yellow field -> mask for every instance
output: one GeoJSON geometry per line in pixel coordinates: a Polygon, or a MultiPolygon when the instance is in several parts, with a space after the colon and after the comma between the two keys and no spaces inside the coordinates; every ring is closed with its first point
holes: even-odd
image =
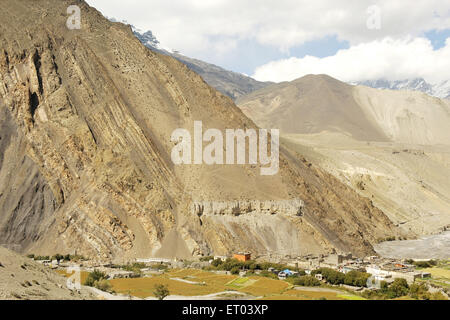
{"type": "Polygon", "coordinates": [[[327,292],[312,291],[304,290],[298,290],[292,289],[294,290],[289,290],[283,293],[283,296],[291,296],[295,297],[299,300],[317,300],[321,298],[325,298],[328,300],[343,300],[343,298],[338,297],[336,293],[331,291],[327,292]]]}
{"type": "Polygon", "coordinates": [[[166,276],[157,276],[149,278],[121,279],[116,279],[110,280],[113,290],[119,293],[130,294],[134,296],[143,298],[155,295],[153,293],[155,285],[160,284],[167,285],[171,295],[193,296],[200,295],[204,295],[224,291],[226,290],[225,286],[208,284],[204,285],[186,283],[179,281],[170,279],[166,276]]]}
{"type": "MultiPolygon", "coordinates": [[[[81,284],[84,284],[89,274],[89,272],[83,271],[81,271],[81,284]]],[[[66,270],[55,270],[57,273],[66,277],[69,277],[74,274],[72,273],[67,273],[66,270]]]]}
{"type": "Polygon", "coordinates": [[[339,294],[335,292],[331,291],[320,291],[298,290],[292,289],[284,292],[282,294],[270,295],[263,298],[260,300],[317,300],[321,299],[332,300],[366,300],[363,298],[355,295],[349,294],[339,294]]]}
{"type": "Polygon", "coordinates": [[[256,281],[252,284],[243,288],[239,289],[239,291],[244,292],[250,294],[254,296],[264,296],[269,295],[280,294],[290,286],[290,284],[284,281],[271,279],[263,277],[259,277],[255,276],[249,278],[256,281]]]}
{"type": "Polygon", "coordinates": [[[165,274],[170,278],[176,277],[186,279],[191,281],[200,282],[205,282],[209,285],[216,286],[223,286],[229,282],[237,278],[237,276],[229,275],[221,275],[210,272],[202,271],[204,270],[188,269],[182,269],[180,270],[169,271],[165,274]]]}
{"type": "Polygon", "coordinates": [[[317,300],[324,297],[328,300],[358,300],[364,298],[349,294],[341,294],[331,291],[317,292],[319,291],[298,290],[290,289],[291,285],[284,281],[272,279],[264,277],[254,276],[247,278],[242,278],[231,275],[218,275],[214,273],[200,270],[188,269],[170,271],[164,274],[148,278],[124,279],[115,279],[110,281],[114,290],[119,293],[129,294],[142,298],[153,296],[154,286],[157,284],[163,284],[167,285],[171,295],[192,296],[198,296],[227,291],[232,295],[232,290],[241,292],[264,299],[273,300],[317,300]],[[170,278],[178,278],[206,284],[194,284],[186,283],[170,278]]]}
{"type": "MultiPolygon", "coordinates": [[[[191,269],[179,269],[177,270],[170,270],[163,274],[150,277],[127,279],[117,279],[109,280],[114,291],[118,293],[127,294],[141,298],[152,297],[155,285],[160,284],[167,285],[171,295],[190,296],[201,296],[221,292],[230,291],[230,297],[233,296],[233,291],[238,291],[267,300],[317,300],[324,297],[328,300],[345,300],[350,299],[354,300],[363,298],[349,294],[341,294],[331,291],[320,291],[298,290],[292,289],[292,285],[284,281],[257,276],[246,277],[242,278],[234,275],[222,275],[201,270],[191,269]],[[188,283],[173,279],[173,277],[198,283],[188,283]]],[[[81,276],[82,284],[86,279],[89,272],[82,272],[81,276]]],[[[66,272],[62,270],[56,271],[62,275],[69,276],[66,272]]]]}
{"type": "Polygon", "coordinates": [[[409,300],[407,301],[413,300],[417,300],[413,298],[408,296],[404,296],[402,297],[401,297],[393,299],[391,300],[409,300]]]}
{"type": "Polygon", "coordinates": [[[236,276],[222,275],[217,275],[213,273],[200,270],[190,269],[183,269],[181,270],[172,270],[162,275],[145,278],[125,279],[116,279],[110,280],[113,290],[119,293],[130,294],[134,296],[142,298],[154,296],[153,292],[155,285],[160,284],[167,285],[171,295],[193,296],[210,294],[229,290],[226,284],[236,278],[236,276]],[[177,278],[197,282],[199,284],[193,284],[171,279],[172,278],[177,278]]]}
{"type": "Polygon", "coordinates": [[[420,270],[423,272],[427,272],[431,273],[433,277],[438,278],[442,278],[449,279],[450,281],[450,270],[436,267],[432,268],[427,268],[420,270]]]}
{"type": "Polygon", "coordinates": [[[185,269],[170,271],[162,275],[147,278],[125,279],[118,279],[110,280],[113,290],[119,293],[130,294],[141,298],[153,296],[154,287],[157,283],[167,285],[171,295],[193,296],[204,295],[231,290],[240,291],[255,296],[263,296],[280,294],[291,285],[284,281],[270,279],[256,276],[241,280],[239,277],[231,275],[220,275],[210,272],[192,269],[185,269]],[[200,283],[198,284],[186,283],[178,280],[170,279],[175,278],[183,279],[200,283]]]}
{"type": "Polygon", "coordinates": [[[272,295],[274,296],[270,296],[264,297],[258,300],[306,300],[308,299],[303,299],[296,296],[284,295],[272,295]]]}
{"type": "Polygon", "coordinates": [[[338,298],[342,298],[346,300],[368,300],[364,298],[363,297],[351,294],[338,294],[337,296],[338,298]]]}

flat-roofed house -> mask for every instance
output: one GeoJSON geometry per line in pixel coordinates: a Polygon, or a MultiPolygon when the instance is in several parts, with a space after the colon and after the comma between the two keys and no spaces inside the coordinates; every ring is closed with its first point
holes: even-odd
{"type": "Polygon", "coordinates": [[[245,253],[239,252],[241,253],[237,253],[233,255],[233,258],[239,261],[241,261],[243,262],[251,260],[251,254],[249,253],[245,253]]]}

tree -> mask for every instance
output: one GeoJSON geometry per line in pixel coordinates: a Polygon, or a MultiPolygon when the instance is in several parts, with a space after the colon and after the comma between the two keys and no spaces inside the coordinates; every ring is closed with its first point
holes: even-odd
{"type": "Polygon", "coordinates": [[[318,274],[322,274],[328,284],[336,285],[343,284],[345,280],[345,274],[330,268],[321,268],[314,270],[312,273],[312,275],[318,274]]]}
{"type": "Polygon", "coordinates": [[[344,283],[347,285],[353,286],[364,287],[367,285],[367,280],[370,276],[370,274],[363,272],[353,270],[345,274],[344,283]]]}
{"type": "Polygon", "coordinates": [[[168,289],[167,285],[161,284],[156,284],[154,288],[155,288],[154,292],[153,292],[155,296],[156,297],[160,300],[164,300],[170,293],[168,289]]]}
{"type": "Polygon", "coordinates": [[[395,298],[407,295],[409,292],[409,288],[408,284],[406,280],[402,278],[395,278],[393,282],[389,287],[387,291],[387,294],[389,298],[395,298]]]}
{"type": "Polygon", "coordinates": [[[220,259],[216,259],[212,261],[211,264],[212,266],[217,267],[218,267],[222,264],[222,260],[220,259]]]}
{"type": "Polygon", "coordinates": [[[62,260],[64,259],[64,256],[60,254],[56,254],[50,258],[52,259],[50,260],[59,260],[57,261],[62,260]]]}
{"type": "Polygon", "coordinates": [[[93,272],[89,273],[88,277],[86,279],[84,284],[87,286],[91,286],[91,287],[95,286],[96,282],[97,282],[101,280],[106,280],[108,276],[104,273],[98,270],[94,270],[93,272]]]}
{"type": "Polygon", "coordinates": [[[239,270],[240,271],[239,267],[235,266],[237,267],[233,267],[230,272],[232,273],[230,274],[239,274],[239,270]]]}
{"type": "Polygon", "coordinates": [[[388,282],[387,282],[383,280],[380,282],[380,289],[383,291],[387,291],[387,290],[389,286],[388,282]]]}
{"type": "Polygon", "coordinates": [[[306,275],[304,276],[300,276],[292,281],[294,285],[305,286],[320,286],[321,284],[321,282],[313,276],[306,275]]]}

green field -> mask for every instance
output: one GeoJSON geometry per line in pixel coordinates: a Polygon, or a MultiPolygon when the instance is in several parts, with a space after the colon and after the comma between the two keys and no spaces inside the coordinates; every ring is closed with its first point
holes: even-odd
{"type": "Polygon", "coordinates": [[[237,278],[227,283],[227,286],[231,288],[240,289],[251,285],[255,283],[257,280],[252,279],[245,277],[241,277],[243,278],[237,278]]]}

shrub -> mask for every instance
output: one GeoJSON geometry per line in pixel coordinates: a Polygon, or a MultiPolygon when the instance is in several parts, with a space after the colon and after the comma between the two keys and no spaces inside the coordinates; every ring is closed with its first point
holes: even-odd
{"type": "Polygon", "coordinates": [[[89,273],[88,277],[87,277],[85,282],[84,285],[93,287],[97,281],[104,280],[108,279],[107,278],[107,275],[101,271],[95,270],[93,272],[89,273]]]}
{"type": "Polygon", "coordinates": [[[429,268],[435,266],[436,266],[437,262],[433,260],[429,260],[431,261],[414,261],[413,263],[416,267],[421,268],[429,268]]]}
{"type": "Polygon", "coordinates": [[[260,276],[261,276],[273,279],[278,279],[278,276],[275,274],[266,270],[262,270],[264,271],[261,271],[260,276]]]}
{"type": "Polygon", "coordinates": [[[50,260],[50,257],[48,256],[36,256],[33,258],[37,261],[48,260],[50,260]]]}
{"type": "Polygon", "coordinates": [[[139,275],[141,274],[141,269],[145,268],[145,263],[132,263],[134,264],[129,264],[122,266],[122,269],[128,271],[132,272],[139,275]]]}
{"type": "Polygon", "coordinates": [[[170,294],[170,293],[167,286],[162,284],[156,284],[154,288],[155,288],[154,292],[153,292],[155,296],[156,297],[160,300],[162,300],[170,294]]]}
{"type": "Polygon", "coordinates": [[[59,260],[57,261],[62,260],[64,259],[64,256],[58,253],[54,255],[53,255],[50,260],[59,260]]]}
{"type": "Polygon", "coordinates": [[[112,287],[108,280],[99,280],[94,283],[94,287],[100,290],[108,292],[111,292],[111,289],[112,287]]]}
{"type": "Polygon", "coordinates": [[[449,300],[440,292],[436,292],[432,294],[431,295],[430,301],[431,300],[449,300]]]}
{"type": "Polygon", "coordinates": [[[416,299],[427,300],[429,299],[429,293],[427,288],[425,284],[423,283],[419,283],[421,284],[413,283],[409,288],[409,294],[412,298],[416,299]]]}
{"type": "Polygon", "coordinates": [[[240,269],[238,269],[240,268],[236,266],[234,267],[230,270],[231,274],[236,274],[234,275],[239,274],[240,269]]]}
{"type": "Polygon", "coordinates": [[[204,256],[206,257],[201,257],[199,260],[203,262],[206,262],[214,259],[214,257],[212,256],[204,256]]]}

